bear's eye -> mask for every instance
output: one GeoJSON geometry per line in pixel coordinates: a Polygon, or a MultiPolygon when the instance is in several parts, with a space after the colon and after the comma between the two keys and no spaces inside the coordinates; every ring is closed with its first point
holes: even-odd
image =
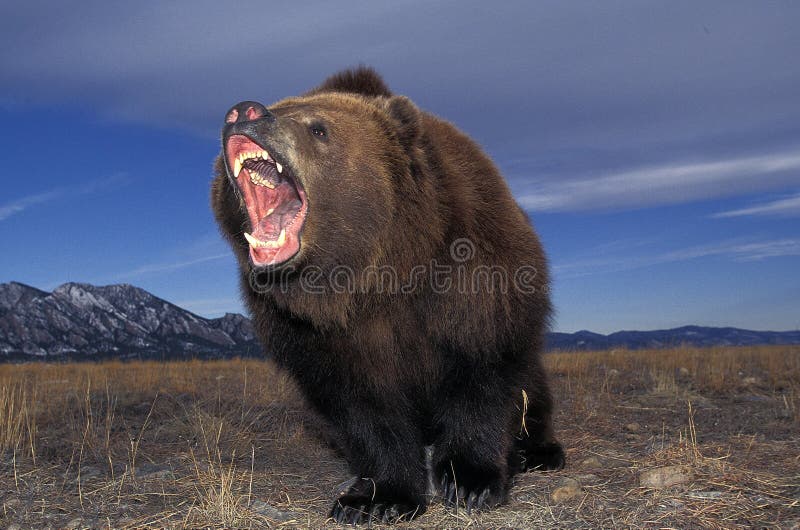
{"type": "Polygon", "coordinates": [[[319,138],[324,138],[328,135],[326,129],[323,124],[318,123],[314,123],[309,126],[311,133],[319,138]]]}

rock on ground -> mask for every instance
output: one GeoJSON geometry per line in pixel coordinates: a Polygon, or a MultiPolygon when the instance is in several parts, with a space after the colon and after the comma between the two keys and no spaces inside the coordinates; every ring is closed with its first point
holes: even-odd
{"type": "Polygon", "coordinates": [[[582,491],[581,484],[576,480],[572,478],[564,478],[559,484],[551,493],[551,498],[554,502],[559,503],[573,498],[579,495],[582,491]]]}
{"type": "Polygon", "coordinates": [[[639,478],[639,482],[641,486],[657,489],[662,489],[681,484],[685,484],[692,480],[693,474],[691,469],[686,466],[664,466],[645,470],[640,473],[639,478]]]}

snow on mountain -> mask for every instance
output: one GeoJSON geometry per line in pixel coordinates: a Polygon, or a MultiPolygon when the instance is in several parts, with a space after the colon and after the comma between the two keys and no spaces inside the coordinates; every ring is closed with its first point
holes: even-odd
{"type": "Polygon", "coordinates": [[[23,284],[13,282],[0,285],[0,353],[13,358],[32,356],[47,357],[55,356],[85,359],[110,357],[121,358],[177,358],[198,357],[209,358],[259,355],[261,350],[248,319],[240,315],[227,315],[218,319],[203,318],[131,285],[96,286],[78,283],[67,283],[48,293],[23,284]]]}

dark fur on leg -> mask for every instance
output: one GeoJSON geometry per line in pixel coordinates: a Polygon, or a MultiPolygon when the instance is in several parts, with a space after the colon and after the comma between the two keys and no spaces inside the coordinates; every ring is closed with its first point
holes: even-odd
{"type": "Polygon", "coordinates": [[[518,417],[511,430],[514,436],[514,442],[508,458],[508,465],[512,473],[523,472],[534,470],[559,470],[565,466],[565,454],[559,442],[555,440],[552,430],[552,403],[545,373],[538,359],[531,368],[533,376],[528,379],[535,382],[526,388],[524,398],[521,389],[519,398],[520,410],[524,410],[524,420],[518,417]]]}
{"type": "MultiPolygon", "coordinates": [[[[339,440],[346,453],[352,470],[360,478],[334,503],[329,516],[341,524],[371,524],[375,522],[389,523],[404,520],[409,520],[425,512],[427,503],[425,496],[426,475],[423,444],[418,430],[408,417],[387,409],[379,410],[365,404],[355,408],[351,402],[346,409],[332,415],[340,419],[339,440]]],[[[403,410],[402,401],[399,397],[396,402],[403,410]]]]}
{"type": "Polygon", "coordinates": [[[437,419],[433,464],[433,477],[445,504],[452,507],[463,506],[469,512],[494,507],[506,501],[509,482],[509,474],[505,456],[510,449],[512,440],[506,427],[511,416],[513,404],[508,393],[508,385],[501,380],[503,376],[489,365],[478,364],[471,366],[462,362],[452,377],[447,379],[452,382],[441,394],[442,407],[437,419]]]}

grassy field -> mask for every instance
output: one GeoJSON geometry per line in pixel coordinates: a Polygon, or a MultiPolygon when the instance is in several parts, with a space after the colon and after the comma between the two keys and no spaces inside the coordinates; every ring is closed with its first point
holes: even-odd
{"type": "MultiPolygon", "coordinates": [[[[318,528],[334,526],[324,518],[334,498],[350,478],[345,465],[320,439],[315,418],[304,406],[290,380],[264,361],[0,365],[0,527],[11,528],[266,528],[318,528]]],[[[546,358],[558,407],[555,426],[568,453],[566,470],[518,476],[507,506],[475,516],[443,508],[436,500],[421,518],[397,528],[472,528],[765,527],[798,528],[800,524],[800,347],[762,347],[547,354],[546,358]]]]}

